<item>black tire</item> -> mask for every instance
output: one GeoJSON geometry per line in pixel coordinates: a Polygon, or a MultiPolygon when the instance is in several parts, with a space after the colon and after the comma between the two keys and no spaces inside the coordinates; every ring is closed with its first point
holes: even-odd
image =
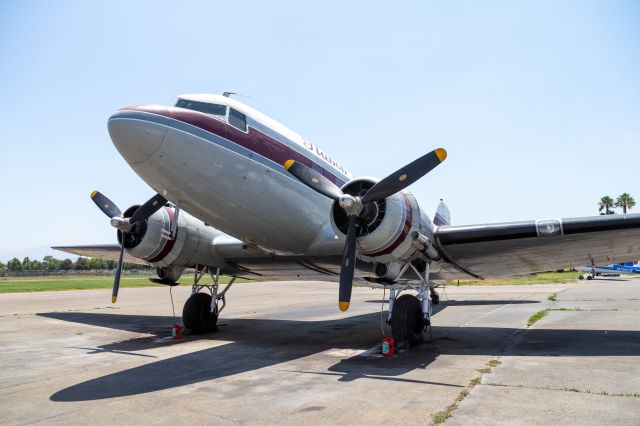
{"type": "Polygon", "coordinates": [[[578,278],[581,280],[584,280],[585,276],[584,278],[584,275],[580,275],[578,278]]]}
{"type": "Polygon", "coordinates": [[[196,334],[204,333],[214,331],[216,330],[217,317],[218,316],[210,312],[211,302],[211,295],[204,293],[197,293],[190,296],[186,302],[183,309],[183,321],[184,327],[196,334]]]}
{"type": "Polygon", "coordinates": [[[432,304],[436,305],[440,303],[440,298],[439,294],[434,292],[435,293],[431,293],[431,298],[432,304]]]}
{"type": "Polygon", "coordinates": [[[396,300],[393,307],[391,322],[392,333],[397,345],[401,346],[407,344],[411,347],[422,343],[424,339],[423,332],[424,327],[422,310],[420,301],[416,297],[406,294],[396,300]]]}
{"type": "Polygon", "coordinates": [[[587,275],[586,279],[588,280],[592,280],[593,278],[593,276],[589,275],[587,275]]]}

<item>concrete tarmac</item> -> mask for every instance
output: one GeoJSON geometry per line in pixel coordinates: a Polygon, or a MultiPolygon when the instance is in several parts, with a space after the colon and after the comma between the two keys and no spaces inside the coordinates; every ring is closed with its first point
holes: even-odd
{"type": "MultiPolygon", "coordinates": [[[[434,317],[432,342],[403,352],[392,358],[381,358],[375,350],[381,339],[381,290],[356,288],[349,313],[337,310],[337,284],[319,282],[236,284],[228,294],[228,305],[222,313],[218,332],[168,341],[173,318],[168,287],[122,289],[117,306],[110,303],[110,291],[98,290],[0,295],[0,423],[9,425],[38,423],[57,424],[209,423],[288,424],[425,424],[469,390],[445,424],[544,424],[555,423],[606,424],[640,424],[640,278],[624,278],[560,285],[476,287],[448,287],[434,317]],[[527,329],[527,318],[541,309],[552,309],[543,319],[527,329]],[[481,384],[468,387],[478,377],[481,384]],[[556,302],[547,298],[557,292],[556,302]]],[[[178,317],[191,290],[188,286],[172,289],[178,317]]]]}

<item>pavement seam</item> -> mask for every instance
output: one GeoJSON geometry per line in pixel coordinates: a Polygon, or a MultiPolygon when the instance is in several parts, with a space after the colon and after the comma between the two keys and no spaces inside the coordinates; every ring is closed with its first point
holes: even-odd
{"type": "Polygon", "coordinates": [[[605,396],[620,397],[640,398],[640,392],[618,393],[611,393],[604,391],[599,391],[599,392],[588,390],[582,390],[574,388],[570,388],[566,387],[565,388],[547,387],[530,386],[520,385],[514,385],[499,383],[482,383],[480,384],[485,386],[500,387],[504,387],[525,389],[557,391],[579,393],[605,396]]]}
{"type": "Polygon", "coordinates": [[[481,384],[482,378],[485,375],[490,373],[492,369],[498,366],[502,363],[499,358],[491,358],[485,365],[485,366],[477,370],[480,374],[480,375],[472,379],[465,388],[461,391],[452,404],[446,407],[446,409],[435,413],[431,416],[430,426],[441,424],[452,416],[459,405],[470,393],[473,388],[481,384]]]}
{"type": "MultiPolygon", "coordinates": [[[[437,425],[444,422],[453,416],[454,412],[475,386],[481,385],[482,377],[487,374],[491,373],[492,369],[503,363],[499,360],[508,349],[511,346],[530,328],[533,323],[527,323],[524,327],[515,331],[507,340],[501,350],[501,355],[496,358],[490,359],[484,367],[478,370],[481,376],[472,379],[467,387],[461,391],[456,400],[445,409],[432,415],[430,426],[437,425]]],[[[460,327],[467,326],[479,319],[484,318],[491,314],[496,312],[511,304],[515,301],[535,294],[535,292],[533,292],[514,299],[509,303],[502,306],[482,316],[468,322],[460,327]]],[[[548,313],[549,308],[540,312],[548,313]]],[[[553,300],[554,304],[557,301],[553,300]]]]}

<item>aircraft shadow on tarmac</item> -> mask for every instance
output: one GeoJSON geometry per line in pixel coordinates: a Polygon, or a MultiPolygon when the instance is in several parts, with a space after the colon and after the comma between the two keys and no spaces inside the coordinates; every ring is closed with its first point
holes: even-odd
{"type": "MultiPolygon", "coordinates": [[[[145,364],[80,383],[56,392],[49,399],[60,402],[95,400],[148,393],[230,376],[303,358],[326,351],[338,349],[368,349],[380,340],[380,313],[373,313],[335,320],[319,321],[306,321],[259,319],[221,319],[220,331],[202,336],[188,336],[178,344],[187,344],[193,340],[207,339],[225,341],[230,343],[157,361],[151,360],[145,364]]],[[[433,326],[433,342],[406,351],[393,358],[376,358],[358,355],[343,359],[326,370],[316,371],[305,371],[290,365],[284,366],[280,371],[296,374],[315,374],[336,376],[340,382],[364,378],[447,386],[457,385],[410,379],[399,377],[412,370],[425,368],[440,355],[449,354],[457,355],[576,356],[620,356],[640,354],[640,331],[618,331],[502,328],[494,327],[445,327],[433,326]]],[[[172,324],[173,317],[144,316],[71,312],[37,314],[43,317],[129,331],[160,334],[158,324],[172,324]]],[[[89,349],[96,352],[128,353],[167,345],[146,336],[89,349]]]]}
{"type": "MultiPolygon", "coordinates": [[[[438,305],[434,305],[434,309],[441,310],[449,306],[479,306],[494,305],[517,304],[523,304],[540,303],[539,301],[525,300],[462,300],[458,301],[454,300],[441,300],[438,305]]],[[[365,302],[370,303],[376,303],[378,304],[383,303],[388,304],[388,299],[383,300],[377,299],[379,300],[365,300],[365,302]]]]}

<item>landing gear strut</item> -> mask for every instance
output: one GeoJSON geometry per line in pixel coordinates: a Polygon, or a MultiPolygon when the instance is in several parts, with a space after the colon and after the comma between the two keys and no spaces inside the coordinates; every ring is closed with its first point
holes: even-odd
{"type": "Polygon", "coordinates": [[[215,272],[210,268],[206,266],[202,267],[196,266],[194,278],[194,282],[192,286],[192,294],[184,305],[183,312],[183,323],[186,328],[197,334],[214,331],[217,329],[216,324],[219,315],[226,305],[226,293],[231,287],[236,279],[235,275],[222,291],[219,291],[220,268],[216,268],[215,272]],[[200,280],[208,272],[213,279],[213,284],[209,285],[205,284],[200,284],[200,280]],[[209,294],[200,291],[207,288],[209,294]]]}
{"type": "MultiPolygon", "coordinates": [[[[416,346],[424,341],[424,331],[429,331],[429,341],[431,341],[431,326],[432,304],[439,304],[439,295],[429,284],[429,263],[427,263],[423,276],[414,265],[408,264],[420,278],[420,284],[398,283],[390,286],[389,307],[388,321],[391,326],[393,336],[398,346],[416,346]],[[417,291],[417,297],[409,294],[400,295],[401,291],[412,290],[417,291]]],[[[407,270],[404,267],[403,273],[407,270]]]]}
{"type": "Polygon", "coordinates": [[[582,274],[578,277],[580,280],[584,280],[585,278],[588,280],[593,280],[597,275],[594,268],[590,272],[585,275],[586,274],[582,274]]]}

